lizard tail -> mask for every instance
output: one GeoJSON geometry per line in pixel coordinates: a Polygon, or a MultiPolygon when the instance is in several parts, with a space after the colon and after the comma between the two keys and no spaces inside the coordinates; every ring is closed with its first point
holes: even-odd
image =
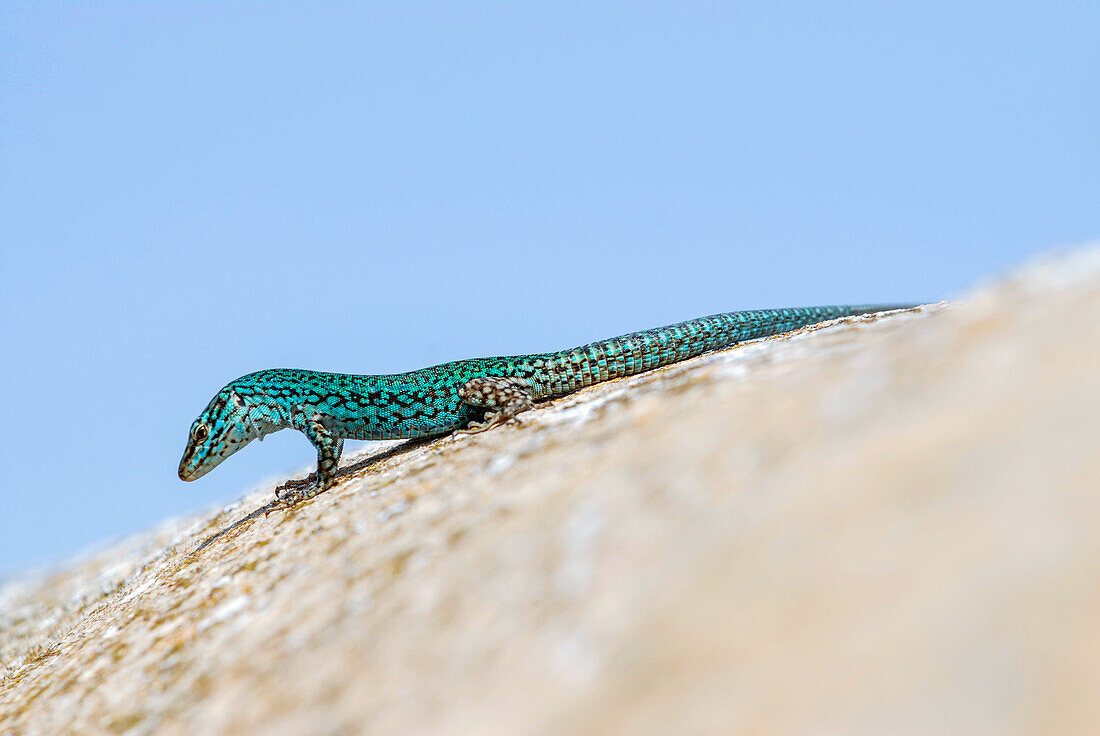
{"type": "Polygon", "coordinates": [[[787,332],[834,319],[871,313],[910,309],[918,304],[881,304],[877,305],[848,305],[744,311],[718,314],[665,326],[627,334],[540,357],[560,369],[552,372],[554,383],[544,388],[546,396],[563,395],[601,381],[629,376],[691,358],[708,352],[751,340],[787,332]]]}

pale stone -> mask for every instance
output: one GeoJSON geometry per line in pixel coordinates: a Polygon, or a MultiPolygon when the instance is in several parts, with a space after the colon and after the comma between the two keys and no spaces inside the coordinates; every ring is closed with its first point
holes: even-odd
{"type": "Polygon", "coordinates": [[[0,587],[0,734],[257,734],[1092,734],[1100,713],[1100,250],[1087,250],[1040,262],[955,302],[891,316],[856,318],[752,344],[585,391],[522,415],[522,425],[429,443],[366,468],[299,508],[242,523],[192,555],[202,541],[257,508],[268,497],[256,495],[207,517],[177,522],[116,548],[0,587]]]}

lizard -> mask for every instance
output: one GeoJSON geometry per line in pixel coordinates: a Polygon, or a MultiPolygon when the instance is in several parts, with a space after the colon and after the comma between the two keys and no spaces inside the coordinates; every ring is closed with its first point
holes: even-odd
{"type": "Polygon", "coordinates": [[[915,307],[909,304],[770,309],[724,313],[628,334],[557,352],[460,360],[405,373],[381,375],[359,375],[296,369],[267,369],[241,376],[222,387],[192,424],[177,474],[182,481],[195,481],[255,439],[289,427],[303,432],[317,451],[317,470],[303,479],[289,481],[275,490],[278,500],[281,492],[316,483],[317,493],[333,486],[345,439],[370,440],[427,438],[456,432],[477,433],[508,422],[540,401],[563,396],[602,381],[630,376],[750,340],[776,335],[837,318],[915,307]]]}

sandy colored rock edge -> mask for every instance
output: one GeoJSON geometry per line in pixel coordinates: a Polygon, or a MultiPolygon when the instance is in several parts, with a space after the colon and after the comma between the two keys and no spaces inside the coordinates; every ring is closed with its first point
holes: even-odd
{"type": "Polygon", "coordinates": [[[1040,261],[955,303],[887,317],[856,318],[737,348],[564,398],[501,431],[434,442],[374,465],[298,509],[240,526],[194,556],[198,543],[259,505],[260,493],[213,514],[179,522],[45,575],[0,587],[0,733],[519,733],[1086,733],[1097,721],[1100,600],[1100,451],[1100,251],[1092,249],[1040,261]]]}

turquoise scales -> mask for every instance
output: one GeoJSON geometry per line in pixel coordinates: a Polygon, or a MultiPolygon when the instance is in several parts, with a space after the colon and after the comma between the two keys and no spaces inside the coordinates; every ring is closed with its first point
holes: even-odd
{"type": "Polygon", "coordinates": [[[632,375],[748,340],[777,334],[836,318],[902,308],[912,305],[868,305],[777,309],[724,313],[625,335],[553,353],[462,360],[406,373],[387,375],[352,375],[293,369],[271,369],[244,375],[223,387],[194,422],[178,473],[185,482],[199,478],[251,441],[287,427],[303,431],[318,451],[318,482],[321,489],[333,483],[344,439],[388,439],[429,437],[459,430],[479,431],[507,421],[540,400],[564,395],[601,381],[632,375]]]}

